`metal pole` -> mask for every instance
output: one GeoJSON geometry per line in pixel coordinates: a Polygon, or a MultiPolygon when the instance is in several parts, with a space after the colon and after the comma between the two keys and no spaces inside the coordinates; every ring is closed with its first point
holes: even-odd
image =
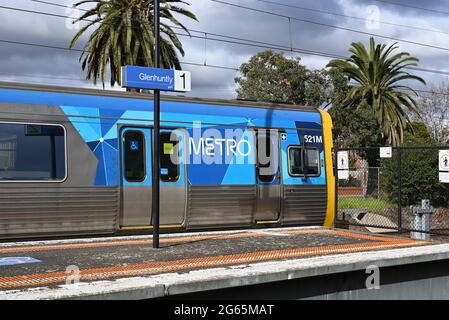
{"type": "MultiPolygon", "coordinates": [[[[153,139],[152,143],[153,147],[153,155],[152,186],[152,208],[153,230],[153,248],[159,248],[159,218],[160,186],[160,132],[160,90],[156,89],[154,91],[154,116],[153,139]]],[[[154,67],[159,69],[160,65],[160,0],[154,0],[154,35],[155,39],[154,48],[154,67]]]]}
{"type": "Polygon", "coordinates": [[[397,178],[397,185],[398,191],[397,189],[398,206],[397,210],[398,218],[398,231],[402,233],[402,210],[401,203],[402,205],[401,188],[401,148],[397,146],[397,178]]]}

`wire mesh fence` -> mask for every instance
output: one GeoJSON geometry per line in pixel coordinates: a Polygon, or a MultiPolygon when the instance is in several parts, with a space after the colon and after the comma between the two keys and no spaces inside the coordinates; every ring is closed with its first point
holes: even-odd
{"type": "MultiPolygon", "coordinates": [[[[429,234],[449,236],[449,183],[446,183],[441,166],[445,164],[442,155],[449,150],[449,147],[397,147],[383,150],[385,154],[381,157],[380,148],[357,148],[335,149],[335,161],[338,165],[335,172],[337,178],[336,189],[336,226],[379,233],[390,233],[413,234],[414,238],[422,234],[429,234]]],[[[446,160],[449,176],[449,152],[446,160]]]]}

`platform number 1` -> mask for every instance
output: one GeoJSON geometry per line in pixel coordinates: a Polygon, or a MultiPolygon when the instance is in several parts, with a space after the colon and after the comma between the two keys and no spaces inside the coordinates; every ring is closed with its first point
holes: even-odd
{"type": "Polygon", "coordinates": [[[183,71],[175,70],[175,85],[174,87],[175,91],[180,91],[184,92],[191,91],[191,77],[190,72],[186,71],[183,71]]]}

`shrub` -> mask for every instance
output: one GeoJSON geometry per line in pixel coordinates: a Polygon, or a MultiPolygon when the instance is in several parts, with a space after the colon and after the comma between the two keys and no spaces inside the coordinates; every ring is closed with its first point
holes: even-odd
{"type": "MultiPolygon", "coordinates": [[[[438,153],[438,149],[405,149],[401,151],[401,202],[402,206],[418,205],[422,199],[430,199],[433,206],[446,206],[449,202],[449,189],[447,185],[439,183],[438,153]]],[[[381,165],[382,169],[380,186],[382,191],[391,202],[397,202],[397,150],[391,159],[381,159],[381,165]]],[[[432,138],[424,124],[413,122],[414,134],[405,131],[403,146],[436,146],[437,144],[432,138]]]]}

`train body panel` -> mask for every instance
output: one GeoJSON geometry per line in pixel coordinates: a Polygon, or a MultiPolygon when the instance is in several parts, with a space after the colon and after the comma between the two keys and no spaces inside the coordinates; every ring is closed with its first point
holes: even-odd
{"type": "MultiPolygon", "coordinates": [[[[151,227],[151,165],[153,104],[150,95],[122,93],[0,83],[0,205],[0,238],[62,234],[111,233],[121,229],[151,227]]],[[[281,106],[233,101],[206,100],[172,97],[163,97],[161,104],[161,224],[168,228],[189,229],[252,226],[259,224],[318,225],[332,221],[332,191],[329,182],[332,177],[332,159],[328,145],[331,125],[326,113],[311,108],[299,107],[295,109],[281,106]],[[266,162],[261,162],[258,151],[267,149],[266,162]]]]}

